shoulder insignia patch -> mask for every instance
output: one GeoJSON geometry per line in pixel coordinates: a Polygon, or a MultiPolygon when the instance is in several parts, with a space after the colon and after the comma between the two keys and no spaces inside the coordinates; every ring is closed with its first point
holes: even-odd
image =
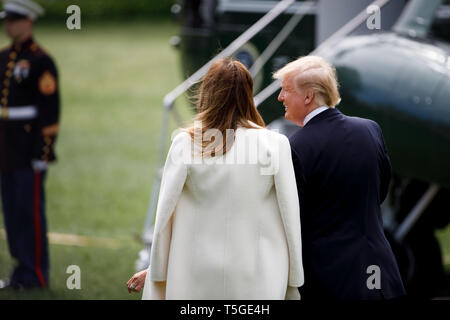
{"type": "Polygon", "coordinates": [[[38,85],[39,87],[39,91],[44,95],[51,95],[55,93],[57,85],[55,77],[48,71],[45,71],[41,76],[39,79],[38,85]]]}

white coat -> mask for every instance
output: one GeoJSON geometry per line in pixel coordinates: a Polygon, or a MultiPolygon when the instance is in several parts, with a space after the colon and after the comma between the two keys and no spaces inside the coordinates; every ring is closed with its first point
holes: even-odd
{"type": "Polygon", "coordinates": [[[300,299],[297,289],[304,282],[302,261],[299,204],[289,142],[285,136],[265,129],[250,129],[238,127],[232,148],[224,155],[209,158],[207,163],[201,158],[193,158],[191,150],[193,143],[188,133],[183,132],[176,135],[170,148],[164,169],[158,203],[150,263],[143,292],[143,299],[300,299]]]}

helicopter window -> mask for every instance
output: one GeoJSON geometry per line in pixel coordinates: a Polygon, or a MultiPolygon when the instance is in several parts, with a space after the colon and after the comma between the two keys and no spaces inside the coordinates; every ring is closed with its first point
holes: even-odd
{"type": "Polygon", "coordinates": [[[182,3],[183,10],[182,15],[183,25],[187,27],[194,28],[212,28],[215,23],[214,18],[214,14],[217,4],[217,0],[183,0],[182,3]]]}
{"type": "Polygon", "coordinates": [[[431,27],[431,35],[436,38],[450,43],[450,0],[446,0],[443,5],[440,6],[436,11],[433,23],[431,27]]]}

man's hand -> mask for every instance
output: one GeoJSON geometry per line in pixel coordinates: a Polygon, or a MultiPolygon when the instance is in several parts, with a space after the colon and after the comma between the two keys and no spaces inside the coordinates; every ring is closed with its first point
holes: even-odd
{"type": "Polygon", "coordinates": [[[129,281],[128,279],[127,285],[128,291],[129,293],[134,292],[140,292],[144,286],[146,277],[147,269],[145,269],[133,275],[129,281]]]}

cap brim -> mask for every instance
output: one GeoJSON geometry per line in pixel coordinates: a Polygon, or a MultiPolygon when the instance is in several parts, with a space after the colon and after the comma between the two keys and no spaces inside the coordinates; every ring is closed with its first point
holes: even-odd
{"type": "Polygon", "coordinates": [[[15,19],[25,19],[29,18],[28,16],[14,12],[6,11],[1,11],[0,14],[0,19],[4,19],[3,20],[8,18],[15,19]]]}
{"type": "Polygon", "coordinates": [[[4,13],[3,17],[0,19],[12,19],[16,20],[25,19],[31,19],[31,18],[23,14],[18,13],[14,12],[6,11],[2,11],[2,13],[4,13]]]}

